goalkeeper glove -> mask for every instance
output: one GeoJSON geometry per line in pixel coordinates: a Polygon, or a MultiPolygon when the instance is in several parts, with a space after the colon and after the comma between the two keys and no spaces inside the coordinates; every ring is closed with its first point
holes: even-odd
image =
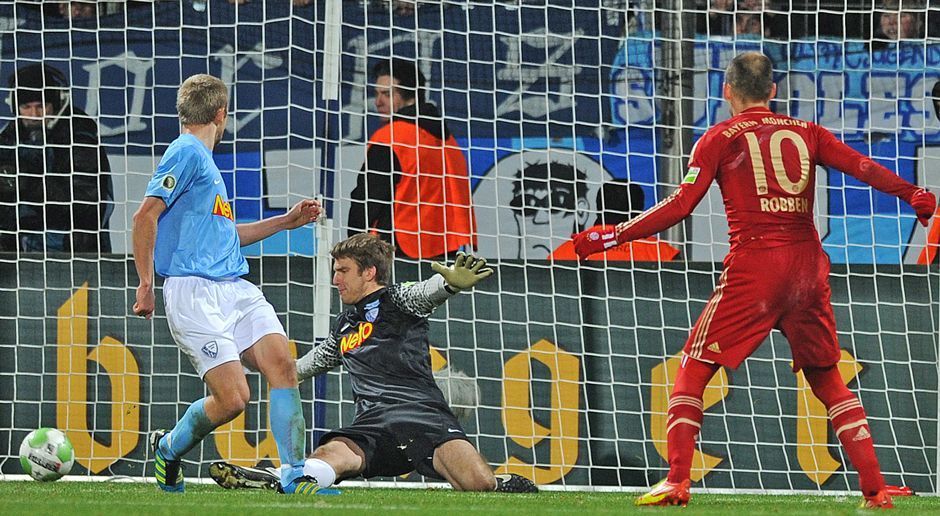
{"type": "Polygon", "coordinates": [[[583,231],[572,236],[575,251],[580,258],[584,259],[593,254],[605,251],[620,244],[617,237],[616,226],[612,225],[605,225],[583,231]]]}
{"type": "Polygon", "coordinates": [[[909,204],[912,206],[919,221],[923,226],[927,227],[931,218],[934,214],[937,206],[937,201],[935,195],[925,189],[919,189],[911,198],[909,204]]]}
{"type": "Polygon", "coordinates": [[[457,290],[471,289],[480,281],[492,275],[494,271],[491,267],[487,267],[485,259],[458,251],[454,265],[449,267],[443,263],[432,262],[431,266],[433,270],[441,275],[444,279],[447,285],[457,290]]]}

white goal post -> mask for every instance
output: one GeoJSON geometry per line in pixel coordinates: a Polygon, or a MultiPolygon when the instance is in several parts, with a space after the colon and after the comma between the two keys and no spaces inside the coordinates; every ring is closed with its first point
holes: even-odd
{"type": "MultiPolygon", "coordinates": [[[[146,433],[173,424],[205,387],[173,342],[160,304],[152,322],[129,315],[137,283],[131,253],[131,221],[156,163],[179,131],[175,110],[176,88],[191,73],[212,73],[230,85],[232,118],[215,155],[239,223],[278,214],[303,197],[322,198],[329,219],[247,247],[251,276],[275,306],[298,355],[320,342],[340,302],[330,285],[329,245],[348,236],[350,208],[370,136],[384,123],[374,105],[373,65],[392,57],[416,61],[426,80],[425,91],[462,153],[471,187],[477,251],[497,265],[495,277],[437,310],[431,319],[432,363],[473,441],[496,470],[524,475],[554,489],[639,490],[666,475],[665,411],[680,351],[719,274],[728,248],[722,197],[715,185],[686,223],[607,261],[579,262],[572,257],[569,235],[609,217],[626,217],[661,201],[681,180],[691,147],[706,128],[730,116],[720,97],[724,69],[735,53],[760,49],[772,59],[779,94],[772,109],[818,123],[916,185],[940,190],[940,121],[931,92],[940,79],[940,2],[877,0],[544,0],[475,1],[364,0],[230,4],[227,0],[102,4],[95,16],[68,18],[32,2],[0,3],[0,97],[10,101],[0,104],[0,479],[20,475],[18,444],[29,431],[46,425],[64,430],[77,449],[73,476],[96,478],[152,476],[146,433]],[[77,142],[80,113],[95,122],[109,168],[88,170],[77,151],[96,144],[58,142],[49,136],[17,140],[18,96],[30,88],[7,81],[16,70],[39,64],[56,69],[62,79],[33,89],[43,99],[53,89],[59,130],[68,128],[77,142]],[[111,246],[91,249],[62,249],[63,236],[103,231],[111,246]],[[92,218],[89,231],[72,205],[107,206],[92,218]]],[[[938,396],[940,308],[940,221],[922,229],[908,206],[834,171],[818,168],[814,214],[823,244],[833,263],[831,281],[842,355],[840,373],[865,406],[887,482],[940,494],[938,396]]],[[[857,479],[802,375],[792,375],[787,341],[776,331],[738,371],[722,371],[706,391],[704,424],[693,464],[694,485],[715,492],[842,492],[857,489],[857,479]]],[[[267,431],[267,387],[252,373],[252,401],[245,415],[224,426],[186,457],[187,477],[206,477],[208,462],[221,458],[245,465],[276,463],[276,446],[267,431]]],[[[322,433],[351,421],[354,412],[347,378],[340,369],[301,387],[311,447],[322,433]]],[[[397,257],[395,281],[428,278],[430,261],[397,257]]],[[[407,486],[426,481],[414,475],[385,481],[407,486]]]]}

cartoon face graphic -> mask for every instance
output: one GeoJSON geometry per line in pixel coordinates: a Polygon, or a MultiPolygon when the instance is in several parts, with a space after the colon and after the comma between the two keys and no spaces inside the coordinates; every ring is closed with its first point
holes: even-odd
{"type": "Polygon", "coordinates": [[[589,205],[586,195],[585,173],[579,171],[571,165],[557,162],[529,164],[518,171],[513,189],[514,197],[510,203],[517,225],[517,232],[522,238],[517,257],[521,259],[544,259],[569,239],[570,235],[584,229],[588,215],[589,205]]]}
{"type": "Polygon", "coordinates": [[[474,191],[473,198],[479,231],[478,253],[486,257],[513,258],[533,260],[546,259],[557,248],[569,240],[572,234],[587,227],[594,214],[593,204],[600,185],[611,178],[610,174],[598,163],[588,156],[571,149],[524,150],[507,155],[494,164],[480,180],[474,191]]]}

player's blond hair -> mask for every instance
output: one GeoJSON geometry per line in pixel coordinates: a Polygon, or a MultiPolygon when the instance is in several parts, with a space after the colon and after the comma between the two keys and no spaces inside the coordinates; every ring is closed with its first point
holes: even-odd
{"type": "Polygon", "coordinates": [[[733,58],[726,71],[725,78],[725,83],[729,84],[734,92],[744,101],[765,101],[770,99],[773,84],[772,69],[772,62],[767,56],[759,52],[752,51],[742,53],[733,58]]]}
{"type": "Polygon", "coordinates": [[[210,123],[214,120],[219,110],[228,106],[229,99],[227,86],[219,79],[208,74],[197,74],[186,79],[180,87],[178,91],[176,106],[180,121],[182,125],[201,125],[210,123]]]}
{"type": "Polygon", "coordinates": [[[362,233],[349,238],[334,245],[330,253],[334,259],[345,258],[350,258],[356,263],[361,271],[374,266],[376,270],[375,281],[380,285],[387,285],[391,275],[391,268],[393,260],[394,247],[377,236],[369,233],[362,233]]]}

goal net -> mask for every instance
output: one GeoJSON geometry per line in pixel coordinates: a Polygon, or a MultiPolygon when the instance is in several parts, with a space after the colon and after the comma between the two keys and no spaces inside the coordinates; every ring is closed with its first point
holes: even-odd
{"type": "MultiPolygon", "coordinates": [[[[132,258],[131,221],[158,160],[179,131],[174,99],[180,82],[196,72],[219,76],[231,87],[230,121],[214,157],[223,175],[236,221],[247,222],[282,213],[298,200],[317,195],[326,206],[326,220],[247,246],[251,275],[278,312],[299,355],[325,338],[330,318],[342,308],[331,286],[329,247],[363,225],[352,216],[365,200],[382,212],[379,191],[363,187],[367,144],[379,145],[384,119],[373,67],[392,57],[417,62],[436,113],[420,108],[421,125],[457,147],[471,192],[475,251],[497,265],[496,276],[438,309],[431,319],[432,366],[473,442],[494,468],[567,489],[640,489],[666,475],[666,406],[685,340],[717,281],[728,249],[724,211],[716,185],[685,223],[599,261],[576,261],[569,235],[604,221],[624,220],[659,202],[681,182],[691,146],[707,127],[730,116],[722,100],[723,71],[735,53],[758,49],[772,58],[778,93],[772,109],[821,124],[851,145],[921,187],[940,188],[940,122],[934,104],[940,78],[940,6],[934,2],[651,0],[448,2],[402,1],[186,2],[87,3],[59,10],[58,4],[0,2],[0,118],[0,275],[0,473],[19,475],[18,446],[28,432],[43,425],[65,430],[77,450],[73,476],[144,478],[153,474],[147,432],[171,426],[206,389],[168,333],[158,281],[158,310],[152,321],[129,316],[138,284],[132,258]],[[37,132],[28,130],[23,98],[51,104],[37,132]],[[53,69],[36,87],[7,78],[37,63],[53,69]],[[95,124],[106,159],[99,164],[96,142],[87,142],[89,121],[95,124]]],[[[924,492],[938,492],[938,225],[921,229],[909,207],[834,170],[817,169],[815,222],[832,264],[831,281],[842,355],[839,371],[866,408],[885,479],[924,492]]],[[[736,371],[721,370],[706,392],[704,421],[691,478],[704,488],[767,491],[844,491],[857,489],[857,479],[828,423],[826,410],[792,368],[788,342],[777,331],[736,371]]],[[[223,426],[186,456],[187,477],[206,476],[209,462],[222,459],[243,465],[277,464],[276,446],[268,431],[266,385],[251,372],[252,402],[244,415],[223,426]]],[[[310,448],[324,432],[351,422],[354,410],[346,374],[338,370],[301,386],[310,448]]],[[[394,281],[430,278],[430,262],[405,249],[406,226],[428,239],[442,221],[411,218],[392,216],[399,231],[394,281]]],[[[393,482],[423,481],[414,475],[393,482]]]]}

